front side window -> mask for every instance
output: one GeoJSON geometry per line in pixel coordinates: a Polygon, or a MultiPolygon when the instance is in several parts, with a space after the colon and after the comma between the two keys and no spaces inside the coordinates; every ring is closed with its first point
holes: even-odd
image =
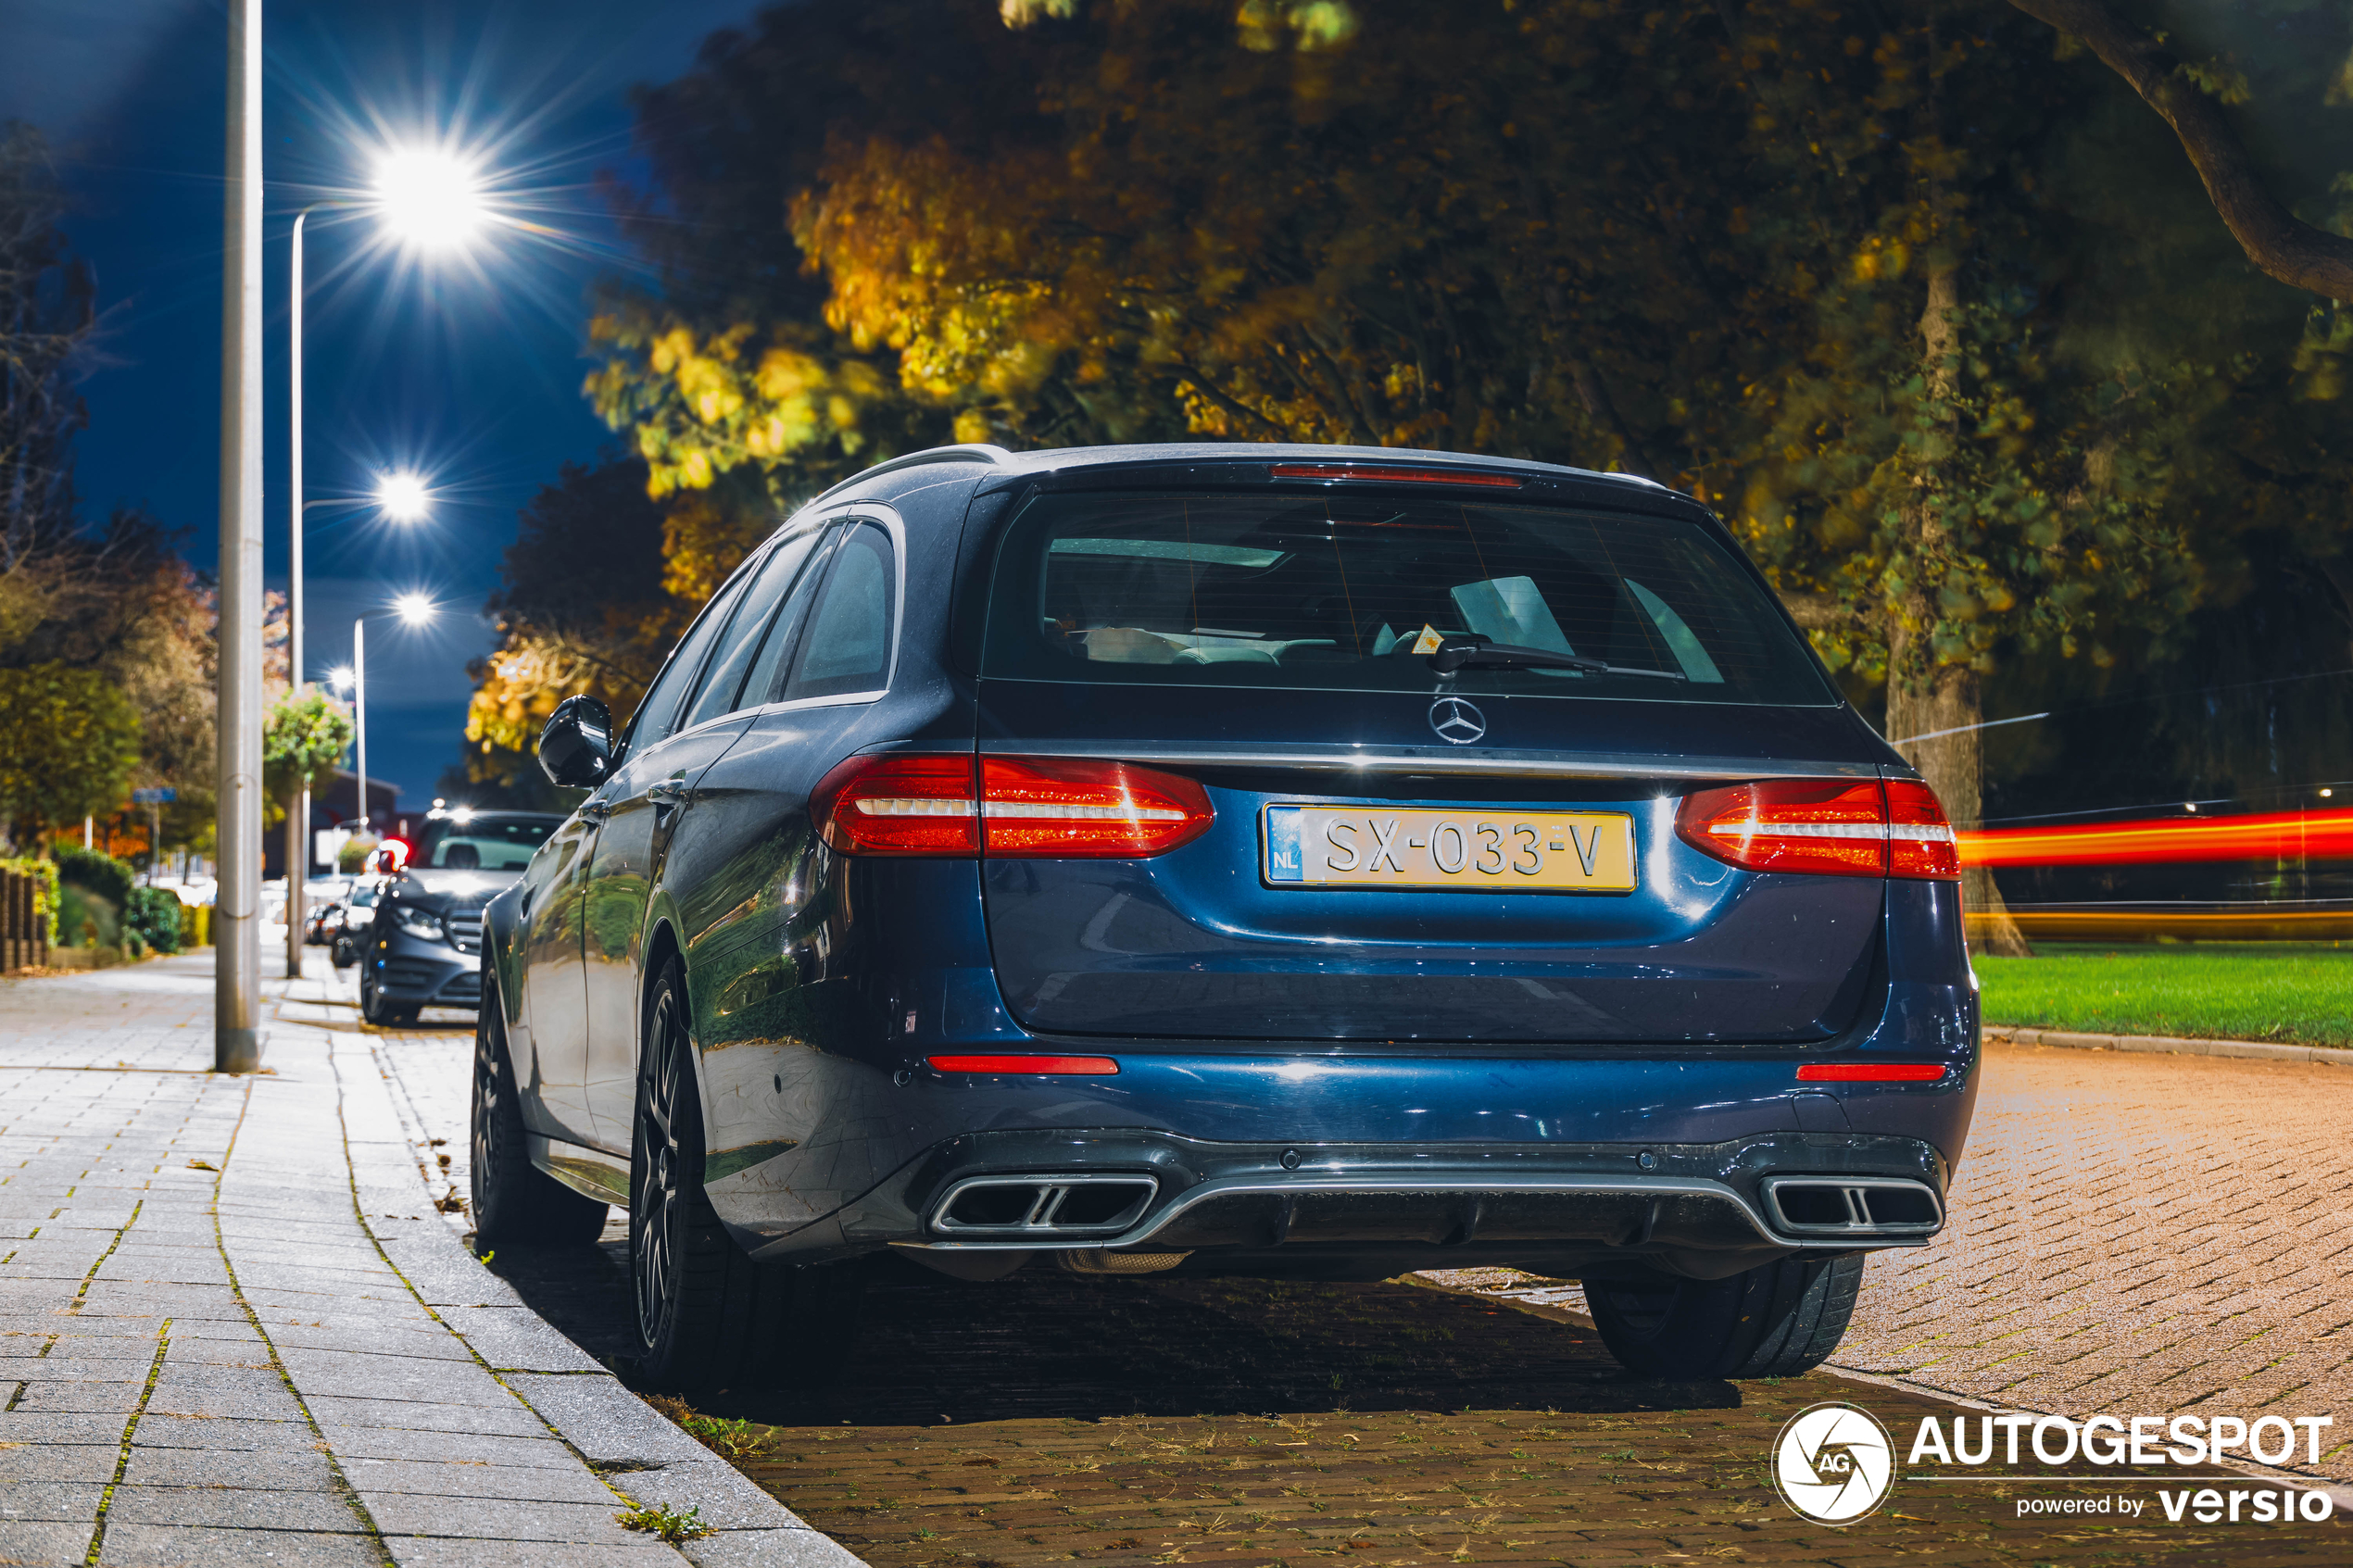
{"type": "Polygon", "coordinates": [[[1554,655],[1553,664],[1474,662],[1456,672],[1453,690],[1571,697],[1822,706],[1838,701],[1805,648],[1749,575],[1700,525],[1687,520],[1418,497],[1062,495],[1034,500],[1007,530],[992,582],[983,674],[1001,678],[1087,683],[1428,691],[1433,676],[1429,656],[1449,637],[1554,655]]]}
{"type": "Polygon", "coordinates": [[[721,629],[725,625],[749,574],[739,572],[714,598],[686,633],[639,707],[626,742],[631,752],[642,751],[657,745],[676,732],[686,696],[694,684],[721,629]]]}

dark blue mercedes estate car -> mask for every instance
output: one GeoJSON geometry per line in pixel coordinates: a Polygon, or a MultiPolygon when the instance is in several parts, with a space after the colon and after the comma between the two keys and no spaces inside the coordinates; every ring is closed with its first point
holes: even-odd
{"type": "Polygon", "coordinates": [[[813,1326],[877,1253],[975,1283],[1026,1270],[1363,1280],[1479,1263],[1581,1281],[1606,1344],[1634,1372],[1669,1377],[1789,1375],[1829,1355],[1846,1325],[1868,1249],[1924,1245],[1938,1230],[1975,1095],[1979,1029],[1953,835],[1934,796],[1843,698],[1761,577],[1705,508],[1648,482],[1517,460],[1386,449],[1212,445],[1026,452],[952,446],[881,464],[796,512],[711,601],[623,730],[594,698],[568,698],[541,738],[542,766],[589,795],[487,908],[473,1112],[473,1202],[484,1243],[584,1240],[625,1204],[644,1378],[686,1387],[828,1358],[813,1326]]]}

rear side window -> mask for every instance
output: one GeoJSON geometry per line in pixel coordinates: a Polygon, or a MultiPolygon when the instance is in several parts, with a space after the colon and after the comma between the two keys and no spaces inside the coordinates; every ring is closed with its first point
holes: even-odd
{"type": "Polygon", "coordinates": [[[785,674],[824,575],[826,560],[842,530],[837,524],[819,534],[784,605],[771,621],[745,684],[740,705],[754,708],[782,698],[785,674]]]}
{"type": "Polygon", "coordinates": [[[787,700],[878,691],[887,685],[894,624],[896,588],[893,550],[887,532],[868,521],[846,533],[832,552],[825,577],[799,643],[793,671],[784,695],[787,700]]]}
{"type": "Polygon", "coordinates": [[[984,675],[1063,682],[1428,691],[1435,676],[1428,657],[1442,637],[1467,635],[1585,660],[1589,668],[1466,667],[1448,689],[1536,696],[1778,705],[1830,705],[1838,701],[1806,651],[1751,578],[1702,527],[1687,520],[1412,497],[1062,495],[1038,498],[1009,527],[991,583],[984,675]]]}

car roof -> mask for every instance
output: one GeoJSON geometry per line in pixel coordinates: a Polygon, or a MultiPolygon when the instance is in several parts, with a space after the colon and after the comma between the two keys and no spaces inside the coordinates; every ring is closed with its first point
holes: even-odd
{"type": "Polygon", "coordinates": [[[812,508],[846,496],[869,481],[906,470],[940,464],[970,465],[1006,478],[1122,466],[1280,461],[1362,463],[1489,471],[1506,470],[1621,488],[1630,495],[1681,495],[1648,479],[1630,474],[1599,471],[1523,458],[1416,448],[1278,443],[1197,442],[1046,448],[1019,452],[984,444],[936,447],[891,459],[838,483],[806,505],[812,508]]]}

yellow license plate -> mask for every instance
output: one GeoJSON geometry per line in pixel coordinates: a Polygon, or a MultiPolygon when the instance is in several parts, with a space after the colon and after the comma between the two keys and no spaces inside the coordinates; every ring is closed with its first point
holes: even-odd
{"type": "Polygon", "coordinates": [[[1265,878],[1273,886],[1451,888],[1482,891],[1624,892],[1636,886],[1632,820],[1624,813],[1404,809],[1282,805],[1264,811],[1265,878]]]}

